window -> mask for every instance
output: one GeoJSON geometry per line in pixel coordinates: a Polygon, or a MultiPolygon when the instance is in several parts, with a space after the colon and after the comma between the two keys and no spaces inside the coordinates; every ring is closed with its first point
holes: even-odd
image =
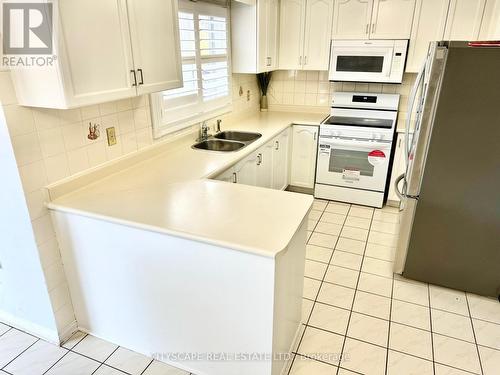
{"type": "Polygon", "coordinates": [[[179,1],[179,22],[183,80],[184,84],[182,88],[165,91],[151,95],[155,137],[159,137],[192,125],[205,119],[231,111],[231,85],[229,39],[228,10],[220,6],[206,3],[198,3],[179,1]]]}

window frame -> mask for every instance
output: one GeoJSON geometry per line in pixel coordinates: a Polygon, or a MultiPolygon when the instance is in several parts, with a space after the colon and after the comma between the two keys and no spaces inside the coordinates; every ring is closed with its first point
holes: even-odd
{"type": "MultiPolygon", "coordinates": [[[[189,12],[194,14],[195,29],[196,41],[196,55],[194,58],[195,63],[201,67],[198,71],[198,96],[199,100],[195,104],[201,111],[194,115],[184,117],[174,122],[166,120],[163,115],[164,108],[163,103],[163,92],[154,93],[150,94],[150,104],[153,128],[153,137],[156,139],[172,133],[178,132],[206,120],[229,113],[233,110],[233,96],[232,75],[231,52],[231,28],[230,9],[209,3],[180,0],[179,2],[178,13],[183,12],[189,12]],[[226,18],[227,46],[228,84],[228,96],[213,100],[222,104],[219,106],[213,106],[213,110],[204,108],[206,103],[202,99],[203,94],[201,65],[204,60],[200,57],[199,42],[199,24],[198,15],[203,14],[217,16],[226,18]],[[227,105],[222,103],[227,101],[227,105]]],[[[181,66],[186,61],[193,60],[193,58],[182,58],[181,66]]],[[[217,57],[208,58],[216,61],[217,57]]]]}

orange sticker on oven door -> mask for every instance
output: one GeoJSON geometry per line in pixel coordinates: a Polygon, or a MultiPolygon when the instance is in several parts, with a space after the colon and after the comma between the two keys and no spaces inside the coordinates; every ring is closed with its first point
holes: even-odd
{"type": "Polygon", "coordinates": [[[368,160],[370,164],[374,166],[382,164],[386,161],[386,156],[384,152],[380,150],[372,150],[368,155],[368,160]]]}

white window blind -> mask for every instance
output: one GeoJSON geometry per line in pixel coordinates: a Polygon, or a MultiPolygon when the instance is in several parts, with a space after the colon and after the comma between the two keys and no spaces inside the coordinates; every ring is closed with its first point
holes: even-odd
{"type": "Polygon", "coordinates": [[[152,98],[153,110],[157,112],[155,128],[155,134],[160,136],[222,113],[230,111],[231,107],[231,82],[229,56],[229,30],[227,9],[213,4],[186,2],[180,1],[179,6],[179,23],[183,80],[183,87],[154,94],[152,98]]]}

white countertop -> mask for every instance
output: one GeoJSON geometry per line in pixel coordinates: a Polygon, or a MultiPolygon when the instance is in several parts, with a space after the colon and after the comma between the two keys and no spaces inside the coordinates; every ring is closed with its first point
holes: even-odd
{"type": "Polygon", "coordinates": [[[267,112],[258,114],[233,123],[223,123],[223,130],[244,130],[262,133],[262,137],[240,151],[225,153],[197,150],[191,148],[193,141],[185,138],[169,144],[157,155],[57,198],[48,204],[49,209],[87,216],[218,245],[270,257],[274,257],[286,247],[312,205],[312,196],[249,186],[221,182],[205,179],[223,171],[273,138],[292,123],[318,125],[327,114],[267,112]]]}

